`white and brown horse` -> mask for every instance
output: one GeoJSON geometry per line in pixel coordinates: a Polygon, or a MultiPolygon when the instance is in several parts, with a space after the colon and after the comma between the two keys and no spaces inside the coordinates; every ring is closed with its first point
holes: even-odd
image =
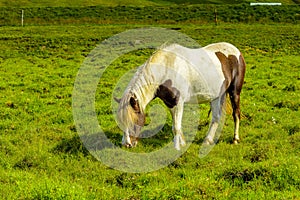
{"type": "Polygon", "coordinates": [[[183,108],[185,103],[201,103],[210,102],[211,106],[212,116],[209,131],[205,139],[206,144],[213,144],[213,140],[217,129],[220,123],[220,119],[222,114],[222,107],[224,104],[227,92],[229,94],[233,111],[233,117],[235,124],[233,143],[238,143],[239,139],[240,103],[240,95],[243,83],[246,68],[244,59],[240,51],[234,46],[228,43],[223,42],[209,45],[198,49],[191,49],[175,44],[157,50],[143,65],[139,67],[135,75],[132,79],[119,102],[119,107],[117,113],[118,122],[124,131],[122,144],[128,147],[136,146],[137,138],[145,121],[145,108],[150,101],[157,97],[161,99],[171,111],[173,122],[172,128],[174,135],[174,142],[175,148],[179,150],[185,143],[182,131],[181,124],[183,113],[183,108]]]}

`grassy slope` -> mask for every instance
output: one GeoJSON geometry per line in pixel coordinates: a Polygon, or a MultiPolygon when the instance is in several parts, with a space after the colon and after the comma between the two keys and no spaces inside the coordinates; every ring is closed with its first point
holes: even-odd
{"type": "MultiPolygon", "coordinates": [[[[55,0],[51,1],[47,0],[22,0],[18,1],[4,0],[0,0],[0,6],[27,7],[36,7],[51,6],[49,7],[56,6],[91,6],[102,5],[106,6],[129,5],[143,6],[156,5],[164,5],[179,4],[186,3],[190,4],[207,3],[219,4],[228,3],[236,3],[253,2],[252,0],[245,0],[241,1],[235,0],[188,0],[190,1],[182,0],[165,0],[167,1],[159,0],[104,0],[76,0],[72,1],[68,0],[55,0]]],[[[284,4],[295,4],[293,0],[277,0],[276,2],[280,2],[284,4]]],[[[257,0],[254,2],[274,2],[273,0],[257,0]]]]}
{"type": "MultiPolygon", "coordinates": [[[[1,27],[0,44],[2,51],[0,58],[0,86],[1,90],[0,101],[0,192],[3,199],[193,199],[209,198],[214,199],[296,199],[300,197],[299,150],[300,138],[299,111],[300,107],[299,96],[299,47],[296,42],[300,32],[300,25],[225,25],[216,26],[209,25],[199,26],[180,26],[182,32],[191,36],[203,45],[214,42],[223,41],[231,42],[240,48],[246,58],[247,64],[246,82],[242,94],[242,112],[247,118],[241,121],[241,144],[236,146],[231,144],[233,123],[229,116],[219,142],[208,156],[202,159],[198,159],[198,151],[207,129],[207,106],[204,110],[199,127],[199,132],[190,149],[174,163],[167,167],[158,171],[142,174],[128,174],[110,169],[94,159],[83,147],[74,128],[71,105],[73,84],[78,70],[86,55],[102,40],[114,34],[135,27],[131,26],[65,26],[1,27]]],[[[108,77],[104,91],[97,93],[97,112],[101,118],[110,119],[110,111],[106,103],[110,101],[110,91],[113,85],[112,79],[108,77]]],[[[132,54],[114,63],[127,69],[135,68],[137,59],[141,61],[148,56],[141,54],[132,54]]],[[[114,121],[107,120],[103,125],[111,132],[113,141],[119,143],[122,136],[114,121]]],[[[135,151],[142,151],[146,148],[151,149],[153,144],[142,140],[135,151]]],[[[165,134],[172,140],[169,127],[165,134]]],[[[160,144],[161,140],[154,138],[153,143],[160,144]]]]}

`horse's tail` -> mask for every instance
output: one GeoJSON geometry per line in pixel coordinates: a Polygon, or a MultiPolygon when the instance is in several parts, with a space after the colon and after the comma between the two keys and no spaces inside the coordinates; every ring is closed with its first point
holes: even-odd
{"type": "MultiPolygon", "coordinates": [[[[226,114],[231,115],[232,115],[233,110],[232,107],[231,102],[229,96],[229,94],[227,94],[226,97],[226,101],[225,108],[226,114]]],[[[208,116],[209,118],[211,111],[211,107],[208,112],[207,118],[208,116]]],[[[243,115],[240,117],[245,118],[247,117],[242,114],[243,115]]]]}
{"type": "Polygon", "coordinates": [[[241,90],[244,82],[244,80],[246,69],[246,65],[245,60],[241,52],[240,53],[238,65],[238,69],[237,67],[238,70],[235,78],[237,78],[237,83],[236,83],[240,93],[241,90]]]}
{"type": "MultiPolygon", "coordinates": [[[[243,84],[244,84],[244,80],[246,69],[246,65],[245,60],[241,52],[239,52],[240,54],[238,58],[237,59],[237,64],[236,71],[233,76],[229,87],[227,91],[227,95],[228,94],[228,90],[234,90],[234,92],[230,94],[234,94],[239,96],[241,92],[243,84]]],[[[231,98],[227,98],[226,103],[226,113],[231,114],[232,114],[233,110],[232,109],[232,101],[228,100],[231,98]]],[[[241,119],[246,118],[246,116],[239,112],[239,114],[241,119]]],[[[226,96],[229,97],[231,96],[229,95],[228,95],[226,96]]],[[[239,105],[239,102],[238,103],[239,105]]]]}

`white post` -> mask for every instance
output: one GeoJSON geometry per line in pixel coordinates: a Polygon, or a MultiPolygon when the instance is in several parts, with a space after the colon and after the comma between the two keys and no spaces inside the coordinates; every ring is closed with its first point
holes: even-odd
{"type": "Polygon", "coordinates": [[[21,24],[23,28],[24,20],[24,10],[22,10],[21,23],[21,24]]]}

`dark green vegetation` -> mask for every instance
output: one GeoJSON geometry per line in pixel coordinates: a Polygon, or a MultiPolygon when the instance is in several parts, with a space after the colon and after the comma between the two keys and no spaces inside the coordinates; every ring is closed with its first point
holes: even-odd
{"type": "MultiPolygon", "coordinates": [[[[29,23],[34,26],[16,27],[17,20],[0,28],[0,193],[2,199],[247,199],[300,199],[300,121],[300,75],[299,44],[300,28],[297,21],[287,21],[295,24],[277,23],[269,19],[262,24],[225,23],[221,20],[218,26],[208,20],[205,24],[193,23],[188,20],[177,24],[175,18],[166,18],[165,24],[161,14],[159,22],[143,21],[145,16],[135,19],[128,17],[129,24],[117,25],[117,21],[113,21],[114,25],[88,25],[89,20],[83,25],[74,21],[74,16],[45,20],[42,13],[49,8],[42,8],[41,16],[29,23]],[[233,127],[233,120],[228,116],[220,139],[209,155],[202,159],[198,157],[199,149],[208,127],[209,118],[207,118],[208,106],[201,106],[202,111],[199,120],[199,130],[195,140],[187,152],[169,166],[154,172],[141,174],[128,174],[108,168],[94,158],[83,146],[77,134],[72,115],[72,91],[77,72],[88,53],[102,41],[113,35],[132,28],[148,27],[152,25],[175,29],[190,36],[202,45],[222,41],[233,43],[242,51],[247,63],[246,79],[242,95],[241,106],[244,117],[240,126],[241,141],[240,145],[232,145],[233,127]],[[36,26],[40,24],[52,24],[52,26],[36,26]],[[53,25],[65,22],[69,25],[53,25]]],[[[129,53],[114,62],[103,78],[96,96],[96,110],[103,128],[112,134],[108,137],[119,146],[122,135],[111,115],[110,96],[118,77],[146,60],[151,52],[146,50],[129,53]]],[[[143,152],[158,148],[166,141],[172,140],[170,124],[154,138],[141,140],[138,147],[129,151],[143,152]]],[[[86,14],[78,12],[78,19],[82,20],[86,14]]],[[[67,12],[68,8],[58,8],[60,13],[67,12]]],[[[127,7],[123,10],[141,9],[127,7]]]]}
{"type": "MultiPolygon", "coordinates": [[[[120,6],[118,5],[126,6],[130,5],[137,6],[148,6],[150,5],[155,6],[168,5],[183,4],[187,5],[192,4],[236,4],[254,2],[273,2],[273,0],[258,0],[254,1],[250,0],[239,0],[241,1],[235,0],[109,0],[111,1],[105,0],[72,0],[74,1],[66,0],[54,0],[50,1],[46,0],[43,1],[39,0],[0,0],[0,6],[11,7],[58,7],[65,6],[69,7],[78,6],[97,6],[101,5],[110,6],[120,6]]],[[[295,4],[300,2],[297,0],[280,0],[274,2],[276,2],[280,2],[285,5],[295,4]]]]}
{"type": "Polygon", "coordinates": [[[217,15],[217,19],[219,23],[224,22],[264,23],[277,22],[281,22],[296,23],[300,21],[299,5],[293,6],[289,5],[285,6],[251,6],[247,4],[219,5],[207,5],[202,5],[184,6],[178,5],[174,5],[167,7],[156,7],[152,6],[140,7],[129,6],[105,7],[101,6],[87,7],[48,7],[18,8],[14,7],[10,8],[4,7],[0,9],[0,25],[21,25],[21,10],[24,10],[24,25],[47,25],[70,24],[156,24],[185,24],[189,23],[198,24],[203,24],[210,23],[215,21],[215,15],[217,15]]]}

